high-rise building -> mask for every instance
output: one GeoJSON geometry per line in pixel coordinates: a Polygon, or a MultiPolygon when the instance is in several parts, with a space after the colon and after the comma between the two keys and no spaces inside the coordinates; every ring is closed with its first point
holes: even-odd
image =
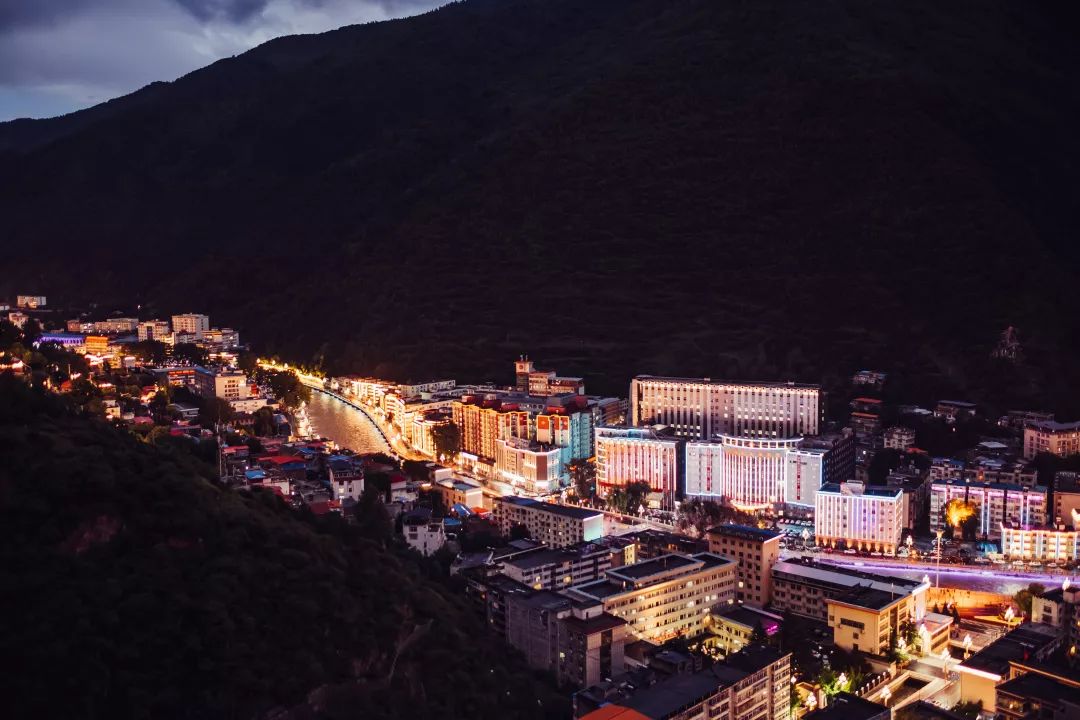
{"type": "Polygon", "coordinates": [[[201,314],[187,313],[187,314],[172,315],[172,329],[174,333],[189,333],[199,337],[206,331],[210,329],[209,316],[201,314]]]}
{"type": "Polygon", "coordinates": [[[497,478],[531,495],[546,495],[559,490],[564,472],[561,448],[535,442],[524,438],[510,437],[496,441],[495,468],[497,478]]]}
{"type": "Polygon", "coordinates": [[[720,501],[745,510],[755,510],[775,507],[785,503],[789,457],[800,444],[801,438],[784,439],[723,435],[712,441],[690,441],[686,443],[685,476],[685,495],[720,501]]]}
{"type": "Polygon", "coordinates": [[[839,546],[869,550],[893,554],[899,546],[904,528],[905,502],[903,489],[869,486],[856,482],[823,485],[816,493],[814,519],[817,544],[832,547],[839,546]]]}
{"type": "Polygon", "coordinates": [[[736,600],[765,608],[772,600],[772,567],[779,559],[781,532],[732,524],[713,527],[707,533],[710,552],[730,558],[737,562],[737,577],[736,600]]]}
{"type": "Polygon", "coordinates": [[[787,438],[817,434],[821,425],[824,405],[820,386],[794,383],[746,383],[715,381],[709,378],[700,379],[650,376],[641,375],[632,379],[630,391],[631,424],[635,426],[664,425],[671,427],[677,436],[695,440],[710,440],[719,435],[771,438],[787,438]]]}
{"type": "Polygon", "coordinates": [[[164,337],[170,334],[171,330],[168,322],[163,320],[149,320],[138,323],[137,336],[139,341],[156,340],[163,341],[164,337]]]}
{"type": "Polygon", "coordinates": [[[648,483],[660,508],[672,510],[682,484],[684,456],[683,449],[684,441],[668,433],[665,428],[609,427],[596,428],[597,488],[599,496],[604,497],[614,489],[638,482],[648,483]]]}

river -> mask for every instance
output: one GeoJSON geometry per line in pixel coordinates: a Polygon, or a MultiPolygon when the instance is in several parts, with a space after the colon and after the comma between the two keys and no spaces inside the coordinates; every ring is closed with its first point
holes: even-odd
{"type": "Polygon", "coordinates": [[[307,406],[308,417],[315,433],[333,441],[343,448],[347,448],[359,454],[379,452],[387,452],[389,448],[370,419],[360,411],[351,407],[329,395],[313,390],[307,406]]]}

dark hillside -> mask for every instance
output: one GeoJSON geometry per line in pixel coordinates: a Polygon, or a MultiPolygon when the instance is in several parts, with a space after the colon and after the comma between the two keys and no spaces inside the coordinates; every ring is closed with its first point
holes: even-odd
{"type": "Polygon", "coordinates": [[[97,421],[74,417],[54,398],[36,395],[8,375],[0,375],[0,613],[4,619],[0,650],[5,669],[0,678],[6,718],[257,718],[276,708],[276,718],[566,717],[566,701],[496,641],[457,595],[424,578],[415,562],[378,543],[365,527],[299,517],[271,494],[222,491],[200,478],[193,462],[155,449],[97,421]],[[390,676],[396,650],[401,653],[390,676]]]}
{"type": "MultiPolygon", "coordinates": [[[[408,376],[449,373],[503,378],[507,359],[525,351],[568,372],[586,373],[595,389],[620,392],[633,372],[837,380],[856,366],[876,366],[904,377],[917,397],[959,394],[1080,413],[1080,371],[1071,361],[1080,333],[1072,289],[1079,263],[1073,210],[1080,201],[1077,60],[1072,18],[1026,2],[744,2],[705,0],[471,0],[413,19],[281,39],[153,90],[153,98],[6,155],[0,166],[0,237],[50,295],[133,292],[162,311],[197,306],[248,332],[262,347],[341,370],[408,376]],[[996,367],[987,358],[997,336],[1008,325],[1018,326],[1028,359],[1019,366],[996,367]]],[[[5,290],[28,284],[24,276],[5,273],[5,290]]],[[[16,144],[0,125],[0,148],[16,144]]]]}

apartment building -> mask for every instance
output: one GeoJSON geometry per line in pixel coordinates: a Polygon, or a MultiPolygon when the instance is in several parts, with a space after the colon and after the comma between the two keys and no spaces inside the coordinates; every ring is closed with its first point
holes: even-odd
{"type": "Polygon", "coordinates": [[[649,485],[656,499],[654,504],[663,509],[673,509],[682,485],[684,459],[683,440],[672,435],[666,427],[643,428],[637,427],[601,427],[596,429],[597,487],[599,496],[604,497],[614,488],[623,487],[634,482],[644,482],[649,485]]]}
{"type": "Polygon", "coordinates": [[[188,333],[200,338],[203,333],[210,329],[210,321],[207,315],[191,313],[173,315],[171,319],[173,333],[188,333]]]}
{"type": "Polygon", "coordinates": [[[1035,527],[1006,523],[1001,525],[1001,534],[1000,545],[1002,554],[1008,559],[1035,560],[1045,562],[1068,563],[1080,559],[1080,529],[1065,525],[1046,527],[1035,527]]]}
{"type": "Polygon", "coordinates": [[[1053,524],[1070,524],[1074,527],[1080,527],[1080,474],[1070,471],[1060,471],[1055,474],[1053,496],[1053,508],[1052,517],[1048,517],[1048,523],[1053,524]]]}
{"type": "Polygon", "coordinates": [[[713,527],[708,532],[709,552],[730,558],[737,563],[736,577],[737,583],[736,598],[739,602],[762,607],[770,605],[772,593],[772,566],[779,560],[781,532],[739,525],[731,524],[713,527]]]}
{"type": "Polygon", "coordinates": [[[858,571],[818,561],[804,559],[800,560],[781,560],[773,565],[773,594],[772,609],[779,612],[786,610],[795,614],[828,622],[827,600],[837,598],[858,585],[909,598],[910,603],[907,612],[913,619],[920,620],[926,615],[926,598],[930,583],[903,578],[858,571]]]}
{"type": "Polygon", "coordinates": [[[1080,453],[1080,421],[1064,423],[1053,421],[1040,421],[1027,424],[1024,429],[1023,452],[1025,458],[1030,459],[1041,453],[1048,453],[1064,457],[1080,453]]]}
{"type": "Polygon", "coordinates": [[[139,341],[156,340],[164,342],[164,338],[172,332],[168,321],[162,320],[148,320],[139,322],[137,329],[137,336],[139,341]]]}
{"type": "Polygon", "coordinates": [[[894,637],[898,637],[902,626],[916,622],[925,627],[930,638],[930,646],[924,649],[928,655],[939,651],[947,644],[952,618],[929,612],[918,618],[914,612],[915,604],[911,595],[862,585],[856,585],[835,596],[826,598],[827,621],[833,632],[833,641],[836,646],[851,652],[863,652],[870,655],[881,656],[887,655],[894,637]]]}
{"type": "Polygon", "coordinates": [[[493,460],[497,457],[497,441],[512,438],[530,439],[529,411],[523,409],[516,403],[504,402],[494,395],[487,397],[465,396],[452,403],[452,421],[459,427],[461,435],[461,451],[484,459],[493,460]]]}
{"type": "Polygon", "coordinates": [[[527,528],[532,539],[544,543],[553,548],[560,548],[585,541],[597,540],[604,535],[604,517],[602,513],[581,508],[558,505],[515,496],[505,496],[494,500],[492,520],[504,535],[508,535],[512,527],[520,524],[527,528]]]}
{"type": "Polygon", "coordinates": [[[605,611],[625,620],[632,636],[654,642],[662,642],[680,635],[695,636],[704,631],[706,617],[712,608],[735,603],[736,567],[732,560],[710,553],[701,553],[691,556],[671,554],[609,570],[605,579],[573,587],[565,592],[574,598],[602,603],[605,611]]]}
{"type": "Polygon", "coordinates": [[[720,720],[788,720],[792,717],[790,705],[791,653],[784,654],[766,646],[755,645],[729,656],[725,661],[701,670],[675,674],[652,684],[626,683],[613,693],[592,688],[575,696],[575,715],[583,720],[695,720],[709,718],[720,720]]]}
{"type": "Polygon", "coordinates": [[[508,559],[502,563],[502,573],[535,590],[560,590],[603,578],[609,569],[622,564],[625,549],[608,547],[598,542],[587,542],[559,549],[544,548],[508,559]]]}
{"type": "Polygon", "coordinates": [[[903,451],[914,446],[915,442],[915,432],[913,429],[901,426],[894,426],[885,430],[883,435],[884,447],[888,449],[894,449],[903,451]]]}
{"type": "Polygon", "coordinates": [[[231,401],[249,398],[251,394],[248,379],[244,372],[238,370],[222,369],[211,369],[195,367],[193,391],[203,397],[216,397],[231,401]]]}
{"type": "Polygon", "coordinates": [[[1048,505],[1046,488],[1041,486],[1027,487],[1021,485],[990,482],[966,482],[955,478],[933,482],[930,492],[930,531],[945,530],[947,525],[946,511],[951,501],[962,502],[972,510],[977,520],[976,535],[979,539],[999,539],[1002,524],[1015,524],[1032,527],[1042,526],[1046,524],[1048,505]]]}
{"type": "Polygon", "coordinates": [[[540,494],[544,495],[559,491],[564,473],[563,456],[560,448],[517,437],[496,440],[495,469],[497,478],[531,495],[540,494]]]}
{"type": "Polygon", "coordinates": [[[734,605],[711,613],[709,629],[712,636],[710,647],[717,648],[725,656],[735,653],[750,645],[755,634],[760,630],[768,637],[772,637],[781,630],[783,618],[779,615],[748,605],[734,605]]]}
{"type": "Polygon", "coordinates": [[[858,482],[847,482],[836,484],[830,483],[820,488],[816,493],[814,518],[816,542],[820,545],[855,548],[893,554],[899,546],[903,533],[906,507],[903,489],[899,488],[868,486],[858,482]]]}
{"type": "Polygon", "coordinates": [[[783,438],[818,434],[823,418],[824,405],[820,386],[794,383],[747,383],[716,381],[709,378],[683,378],[640,375],[632,379],[630,391],[631,425],[640,426],[669,425],[677,436],[693,440],[710,440],[719,435],[783,438]]]}

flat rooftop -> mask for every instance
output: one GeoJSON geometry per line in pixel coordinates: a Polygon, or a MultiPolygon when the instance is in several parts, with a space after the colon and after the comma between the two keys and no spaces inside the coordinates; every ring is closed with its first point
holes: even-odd
{"type": "Polygon", "coordinates": [[[820,390],[820,384],[798,383],[791,381],[755,381],[721,380],[709,378],[694,378],[669,376],[638,375],[633,378],[638,381],[652,381],[693,384],[720,385],[774,388],[792,388],[820,390]]]}
{"type": "Polygon", "coordinates": [[[703,566],[703,562],[687,556],[672,554],[666,554],[659,557],[612,569],[608,573],[609,577],[613,576],[626,579],[635,582],[652,577],[669,573],[675,570],[694,568],[703,566]]]}
{"type": "Polygon", "coordinates": [[[869,586],[857,585],[833,599],[826,599],[826,603],[836,602],[880,612],[908,595],[906,592],[889,592],[869,586]]]}
{"type": "Polygon", "coordinates": [[[1010,661],[1020,661],[1033,652],[1039,652],[1058,640],[1057,629],[1051,626],[1028,622],[1023,624],[985,647],[960,664],[959,669],[967,668],[995,674],[1003,677],[1008,674],[1010,661]]]}
{"type": "Polygon", "coordinates": [[[902,494],[902,491],[894,487],[863,485],[861,489],[854,490],[848,489],[846,493],[841,483],[826,483],[819,488],[818,493],[845,494],[853,496],[865,496],[889,498],[895,498],[898,494],[902,494]]]}
{"type": "Polygon", "coordinates": [[[795,577],[805,581],[828,585],[837,588],[848,588],[861,585],[886,591],[906,592],[910,593],[925,584],[920,581],[899,577],[865,572],[814,560],[806,559],[802,560],[782,560],[774,564],[773,572],[795,577]]]}
{"type": "Polygon", "coordinates": [[[602,513],[598,511],[550,503],[511,495],[507,495],[500,498],[501,502],[539,511],[543,511],[574,519],[583,520],[595,517],[602,517],[602,513]]]}
{"type": "Polygon", "coordinates": [[[891,712],[886,706],[875,703],[850,693],[841,692],[830,699],[827,707],[806,714],[803,720],[869,720],[880,716],[891,717],[891,712]]]}
{"type": "Polygon", "coordinates": [[[1032,698],[1042,702],[1057,705],[1064,703],[1076,707],[1080,707],[1080,688],[1049,676],[1031,672],[1003,683],[997,687],[997,692],[1010,694],[1023,698],[1032,698]]]}
{"type": "Polygon", "coordinates": [[[719,535],[762,542],[766,542],[772,540],[782,537],[783,533],[774,530],[758,528],[744,525],[732,524],[723,524],[709,529],[707,534],[712,535],[719,535]]]}

